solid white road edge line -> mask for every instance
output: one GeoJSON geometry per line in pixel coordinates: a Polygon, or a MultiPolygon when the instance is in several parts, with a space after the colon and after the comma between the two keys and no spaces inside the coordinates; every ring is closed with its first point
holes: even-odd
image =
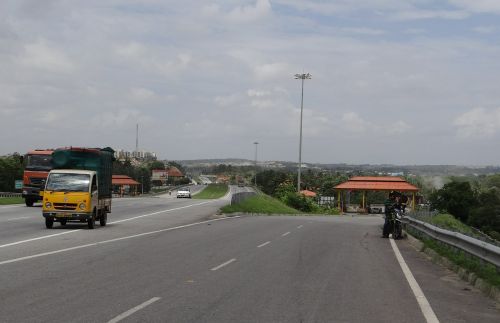
{"type": "Polygon", "coordinates": [[[1,260],[0,265],[18,262],[31,259],[65,252],[104,244],[124,240],[145,236],[152,235],[158,233],[170,231],[193,226],[206,223],[224,220],[238,218],[241,216],[235,216],[228,218],[222,218],[193,223],[164,229],[147,232],[113,239],[88,244],[67,248],[57,250],[18,258],[2,261],[1,260]]]}
{"type": "Polygon", "coordinates": [[[286,236],[292,232],[287,232],[281,235],[282,237],[286,236]]]}
{"type": "Polygon", "coordinates": [[[161,299],[160,297],[155,297],[151,299],[127,311],[117,316],[108,322],[109,323],[116,323],[122,320],[138,311],[142,309],[161,299]]]}
{"type": "Polygon", "coordinates": [[[268,241],[266,242],[261,244],[256,247],[259,248],[260,248],[267,245],[271,243],[272,242],[268,241]]]}
{"type": "MultiPolygon", "coordinates": [[[[130,218],[125,219],[111,222],[108,222],[108,224],[113,224],[118,223],[135,220],[136,219],[150,216],[169,212],[178,210],[195,206],[198,206],[209,203],[211,203],[214,201],[209,201],[190,205],[176,208],[159,211],[130,218]]],[[[14,242],[2,245],[0,245],[0,248],[3,248],[16,245],[30,242],[38,240],[45,239],[61,235],[73,233],[78,232],[84,229],[76,229],[78,230],[67,231],[60,233],[48,235],[43,236],[25,240],[14,242]]]]}
{"type": "Polygon", "coordinates": [[[403,272],[412,290],[422,312],[425,318],[427,323],[439,323],[439,321],[426,297],[414,277],[406,263],[393,239],[390,239],[390,243],[403,272]]]}
{"type": "Polygon", "coordinates": [[[215,271],[223,267],[228,265],[233,262],[236,261],[236,258],[233,258],[229,260],[224,263],[221,264],[211,269],[213,271],[215,271]]]}

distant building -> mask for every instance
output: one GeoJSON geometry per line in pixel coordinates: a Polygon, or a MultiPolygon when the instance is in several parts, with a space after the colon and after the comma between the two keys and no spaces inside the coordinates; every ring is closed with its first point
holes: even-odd
{"type": "Polygon", "coordinates": [[[152,152],[144,151],[127,151],[120,149],[116,150],[115,151],[115,158],[122,161],[127,159],[146,160],[156,160],[157,158],[156,153],[152,152]]]}
{"type": "Polygon", "coordinates": [[[167,169],[156,169],[152,170],[152,175],[151,179],[154,185],[165,185],[165,184],[170,182],[171,183],[176,181],[176,179],[184,178],[184,175],[177,167],[171,166],[167,169]]]}

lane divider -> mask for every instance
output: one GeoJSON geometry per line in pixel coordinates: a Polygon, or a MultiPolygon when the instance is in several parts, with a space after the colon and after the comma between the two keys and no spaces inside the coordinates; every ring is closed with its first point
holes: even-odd
{"type": "Polygon", "coordinates": [[[161,299],[160,297],[155,297],[123,313],[117,316],[108,322],[109,323],[116,323],[130,316],[136,312],[148,306],[161,299]]]}
{"type": "Polygon", "coordinates": [[[287,232],[281,235],[283,237],[288,235],[292,232],[287,232]]]}
{"type": "MultiPolygon", "coordinates": [[[[147,217],[163,213],[166,213],[174,211],[191,207],[198,206],[205,204],[212,203],[217,200],[213,200],[211,201],[203,202],[186,206],[170,209],[155,212],[134,217],[116,221],[108,222],[108,224],[113,224],[130,221],[140,218],[147,217]]],[[[26,243],[39,240],[50,238],[62,235],[74,233],[84,230],[82,229],[77,229],[75,230],[67,231],[59,233],[47,235],[39,237],[23,240],[2,245],[0,245],[0,248],[3,248],[26,243]]]]}
{"type": "Polygon", "coordinates": [[[216,271],[223,267],[224,267],[237,260],[235,259],[237,258],[233,258],[229,260],[211,269],[212,271],[216,271]]]}
{"type": "Polygon", "coordinates": [[[212,222],[225,220],[237,218],[241,216],[235,216],[228,218],[221,218],[198,222],[174,227],[158,230],[138,234],[117,238],[111,239],[93,243],[86,244],[78,246],[51,251],[23,257],[11,259],[10,260],[0,261],[0,265],[3,265],[11,263],[19,262],[31,259],[62,253],[74,250],[86,248],[105,244],[119,241],[131,239],[139,237],[147,236],[159,233],[166,232],[189,227],[212,222]]]}
{"type": "Polygon", "coordinates": [[[268,241],[266,242],[261,244],[256,247],[259,248],[260,248],[265,246],[271,243],[272,242],[268,241]]]}

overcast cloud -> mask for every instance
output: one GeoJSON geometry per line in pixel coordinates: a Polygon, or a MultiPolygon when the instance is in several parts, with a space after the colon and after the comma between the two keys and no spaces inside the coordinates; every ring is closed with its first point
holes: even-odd
{"type": "Polygon", "coordinates": [[[116,149],[134,150],[136,124],[140,127],[139,149],[156,152],[161,159],[253,158],[255,140],[259,142],[259,159],[297,161],[300,108],[300,82],[293,77],[294,73],[310,72],[313,79],[305,81],[303,161],[309,162],[340,163],[452,164],[500,165],[500,1],[490,0],[369,0],[255,0],[239,1],[93,0],[81,1],[59,0],[7,0],[0,2],[0,155],[37,148],[68,146],[110,146],[116,149]]]}

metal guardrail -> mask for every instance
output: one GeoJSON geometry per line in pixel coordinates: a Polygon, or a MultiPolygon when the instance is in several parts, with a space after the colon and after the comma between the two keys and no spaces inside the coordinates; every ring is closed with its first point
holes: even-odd
{"type": "Polygon", "coordinates": [[[480,259],[493,265],[498,269],[500,268],[500,247],[485,242],[468,236],[458,232],[455,232],[443,229],[422,221],[415,219],[407,215],[403,220],[406,225],[436,240],[461,250],[480,259]]]}
{"type": "Polygon", "coordinates": [[[9,192],[0,192],[0,197],[21,197],[22,195],[21,193],[9,192]]]}

